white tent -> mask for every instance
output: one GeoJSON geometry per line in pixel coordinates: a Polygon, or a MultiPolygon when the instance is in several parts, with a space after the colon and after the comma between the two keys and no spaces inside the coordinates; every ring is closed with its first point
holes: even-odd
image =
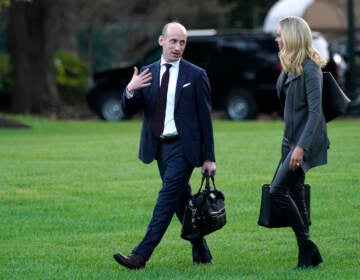
{"type": "Polygon", "coordinates": [[[265,19],[264,24],[264,31],[269,32],[276,32],[279,20],[287,16],[297,16],[302,17],[306,9],[314,0],[280,0],[273,5],[269,11],[265,19]]]}
{"type": "Polygon", "coordinates": [[[323,1],[309,0],[280,0],[274,4],[269,11],[265,19],[263,29],[268,32],[276,32],[279,20],[287,16],[299,16],[303,18],[308,22],[311,29],[319,31],[323,33],[330,32],[344,32],[346,29],[346,18],[343,12],[338,7],[331,3],[323,1]]]}

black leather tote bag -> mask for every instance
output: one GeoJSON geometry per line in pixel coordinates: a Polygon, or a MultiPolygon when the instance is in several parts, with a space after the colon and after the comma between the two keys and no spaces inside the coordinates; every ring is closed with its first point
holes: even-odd
{"type": "Polygon", "coordinates": [[[183,224],[181,232],[181,238],[188,240],[194,240],[217,230],[223,227],[226,223],[225,197],[223,193],[215,187],[214,177],[212,176],[203,175],[200,188],[199,188],[198,192],[189,199],[186,205],[183,220],[183,224]],[[206,182],[204,190],[202,188],[205,180],[206,182]],[[212,187],[210,187],[210,178],[212,182],[212,187]]]}
{"type": "MultiPolygon", "coordinates": [[[[263,184],[261,187],[261,200],[260,211],[258,221],[258,225],[269,228],[273,228],[288,227],[290,226],[284,215],[274,206],[269,192],[271,184],[263,184]]],[[[304,185],[305,199],[305,203],[307,208],[308,214],[308,222],[309,226],[311,224],[310,215],[310,187],[309,183],[304,185]]],[[[296,204],[298,203],[294,193],[291,192],[294,191],[294,188],[290,188],[290,195],[294,200],[296,204]]],[[[281,160],[278,165],[275,173],[272,180],[273,181],[278,171],[281,164],[281,160]]]]}
{"type": "Polygon", "coordinates": [[[323,81],[322,102],[322,106],[324,115],[326,122],[328,122],[345,113],[348,106],[350,102],[350,100],[345,94],[340,87],[330,72],[323,72],[323,81]]]}

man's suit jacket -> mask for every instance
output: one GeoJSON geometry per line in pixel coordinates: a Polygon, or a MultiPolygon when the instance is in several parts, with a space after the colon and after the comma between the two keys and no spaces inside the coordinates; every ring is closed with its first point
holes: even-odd
{"type": "MultiPolygon", "coordinates": [[[[179,72],[176,86],[174,116],[175,123],[184,151],[186,157],[190,164],[194,166],[201,166],[205,160],[215,161],[213,132],[211,116],[211,106],[210,85],[205,70],[190,63],[181,58],[179,65],[179,72]]],[[[158,143],[158,139],[152,134],[152,121],[155,111],[157,96],[160,92],[159,82],[160,70],[160,61],[141,68],[140,73],[148,67],[152,75],[152,81],[150,86],[135,91],[133,98],[127,99],[124,92],[122,102],[124,110],[128,112],[136,111],[142,107],[144,111],[144,116],[140,140],[139,157],[144,163],[150,163],[155,159],[158,143]]]]}
{"type": "Polygon", "coordinates": [[[327,135],[326,123],[322,111],[322,71],[312,60],[308,59],[303,63],[303,73],[299,75],[289,73],[287,76],[283,70],[277,82],[277,91],[279,99],[282,101],[281,95],[285,93],[285,104],[282,104],[284,111],[284,120],[285,124],[283,141],[282,146],[282,158],[284,159],[288,153],[298,145],[304,148],[304,161],[302,167],[305,173],[312,167],[327,163],[327,150],[329,146],[329,141],[327,135]]]}

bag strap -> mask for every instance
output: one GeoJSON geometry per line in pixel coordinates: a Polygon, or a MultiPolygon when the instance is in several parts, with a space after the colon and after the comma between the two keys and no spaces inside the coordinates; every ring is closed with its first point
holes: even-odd
{"type": "Polygon", "coordinates": [[[208,172],[204,172],[203,175],[201,182],[201,184],[197,194],[200,194],[202,188],[205,180],[206,182],[205,187],[205,191],[207,195],[204,195],[201,202],[195,210],[202,209],[202,208],[206,201],[206,196],[210,194],[210,185],[209,178],[211,178],[212,184],[214,189],[216,189],[215,185],[215,181],[214,176],[211,175],[210,177],[207,173],[208,172]]]}
{"type": "Polygon", "coordinates": [[[210,176],[211,181],[212,181],[212,185],[213,189],[216,189],[215,183],[215,179],[213,175],[209,176],[207,177],[207,183],[206,187],[210,190],[211,187],[210,186],[209,178],[210,176]]]}
{"type": "Polygon", "coordinates": [[[201,181],[201,183],[200,188],[199,188],[197,193],[201,193],[200,192],[203,186],[206,176],[204,173],[201,181]]]}
{"type": "Polygon", "coordinates": [[[211,175],[210,177],[207,173],[208,172],[204,172],[202,178],[200,187],[198,191],[199,194],[202,189],[204,182],[205,181],[206,181],[205,185],[205,189],[209,191],[210,191],[210,183],[209,178],[211,179],[213,188],[216,189],[214,176],[211,175]]]}
{"type": "Polygon", "coordinates": [[[273,182],[276,176],[281,165],[281,159],[280,159],[275,172],[272,179],[271,184],[273,182]]]}

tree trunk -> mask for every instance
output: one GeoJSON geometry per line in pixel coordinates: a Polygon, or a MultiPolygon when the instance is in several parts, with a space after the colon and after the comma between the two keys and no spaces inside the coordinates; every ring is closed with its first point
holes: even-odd
{"type": "Polygon", "coordinates": [[[55,48],[59,50],[64,50],[79,54],[79,50],[77,34],[78,30],[78,23],[79,21],[76,0],[62,0],[60,1],[56,1],[58,5],[56,9],[56,18],[54,18],[54,22],[53,29],[57,35],[55,48]]]}
{"type": "Polygon", "coordinates": [[[53,1],[43,0],[34,0],[30,3],[12,1],[9,13],[9,50],[12,57],[14,68],[14,91],[12,94],[12,111],[15,113],[23,113],[27,114],[32,113],[50,115],[58,113],[61,107],[61,103],[56,86],[54,62],[53,63],[54,49],[54,40],[56,35],[51,33],[52,23],[55,14],[53,1]]]}

